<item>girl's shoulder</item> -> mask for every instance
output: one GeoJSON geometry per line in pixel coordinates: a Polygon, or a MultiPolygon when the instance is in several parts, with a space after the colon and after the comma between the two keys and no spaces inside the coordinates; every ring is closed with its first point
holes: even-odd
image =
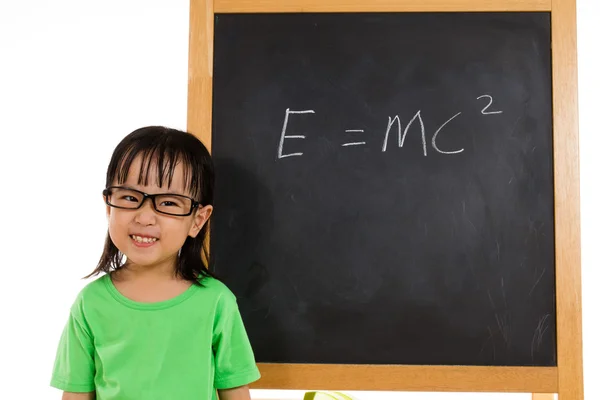
{"type": "Polygon", "coordinates": [[[102,275],[85,284],[82,289],[80,289],[71,306],[71,313],[75,316],[79,316],[84,314],[84,309],[103,301],[106,299],[106,295],[107,279],[110,279],[109,275],[102,275]]]}
{"type": "Polygon", "coordinates": [[[212,277],[205,277],[199,280],[201,286],[200,290],[206,291],[206,294],[210,296],[215,300],[217,308],[224,310],[237,308],[237,299],[235,295],[224,282],[212,277]]]}
{"type": "Polygon", "coordinates": [[[83,286],[83,287],[79,292],[77,298],[81,299],[93,296],[105,290],[107,284],[107,280],[110,280],[110,276],[107,274],[105,274],[94,278],[89,282],[83,286]]]}
{"type": "Polygon", "coordinates": [[[78,300],[87,300],[104,297],[111,282],[110,274],[105,274],[94,278],[84,285],[77,295],[78,300]]]}
{"type": "Polygon", "coordinates": [[[223,297],[221,296],[230,297],[235,299],[235,296],[225,283],[215,278],[210,276],[206,276],[198,279],[199,284],[202,289],[210,292],[218,297],[223,297]]]}

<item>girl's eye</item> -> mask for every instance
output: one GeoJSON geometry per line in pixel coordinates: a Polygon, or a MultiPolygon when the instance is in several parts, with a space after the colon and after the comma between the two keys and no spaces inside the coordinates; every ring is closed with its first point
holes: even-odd
{"type": "Polygon", "coordinates": [[[180,202],[169,200],[165,200],[160,203],[161,206],[172,207],[181,207],[181,206],[180,202]]]}
{"type": "Polygon", "coordinates": [[[122,200],[123,199],[127,201],[137,202],[138,200],[135,196],[127,195],[126,196],[122,196],[122,200]]]}

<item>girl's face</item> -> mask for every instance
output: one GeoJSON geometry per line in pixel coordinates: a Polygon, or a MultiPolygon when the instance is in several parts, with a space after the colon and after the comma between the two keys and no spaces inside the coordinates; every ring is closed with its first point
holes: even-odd
{"type": "MultiPolygon", "coordinates": [[[[188,236],[196,237],[210,216],[212,210],[212,206],[198,207],[190,216],[172,216],[159,213],[154,210],[151,199],[147,199],[139,209],[121,209],[107,206],[108,228],[110,236],[114,244],[127,258],[127,265],[135,267],[148,267],[173,270],[175,267],[179,251],[188,236]]],[[[136,157],[132,164],[127,176],[127,180],[121,184],[114,182],[113,185],[126,186],[149,194],[164,193],[170,193],[193,197],[186,189],[182,164],[178,164],[175,168],[171,184],[158,187],[157,170],[153,167],[148,169],[148,185],[138,185],[138,179],[142,165],[141,157],[136,157]]]]}

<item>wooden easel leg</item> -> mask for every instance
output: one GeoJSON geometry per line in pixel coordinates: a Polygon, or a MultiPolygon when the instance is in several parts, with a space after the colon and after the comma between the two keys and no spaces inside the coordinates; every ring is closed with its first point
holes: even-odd
{"type": "Polygon", "coordinates": [[[550,393],[551,394],[545,393],[533,393],[532,396],[532,400],[555,400],[554,394],[550,393]]]}

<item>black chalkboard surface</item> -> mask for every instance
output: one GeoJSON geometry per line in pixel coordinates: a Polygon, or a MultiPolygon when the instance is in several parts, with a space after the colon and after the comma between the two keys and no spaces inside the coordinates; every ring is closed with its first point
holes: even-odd
{"type": "Polygon", "coordinates": [[[215,16],[212,152],[216,163],[217,181],[211,246],[216,272],[235,292],[258,362],[295,363],[556,366],[550,13],[226,14],[215,16]]]}

